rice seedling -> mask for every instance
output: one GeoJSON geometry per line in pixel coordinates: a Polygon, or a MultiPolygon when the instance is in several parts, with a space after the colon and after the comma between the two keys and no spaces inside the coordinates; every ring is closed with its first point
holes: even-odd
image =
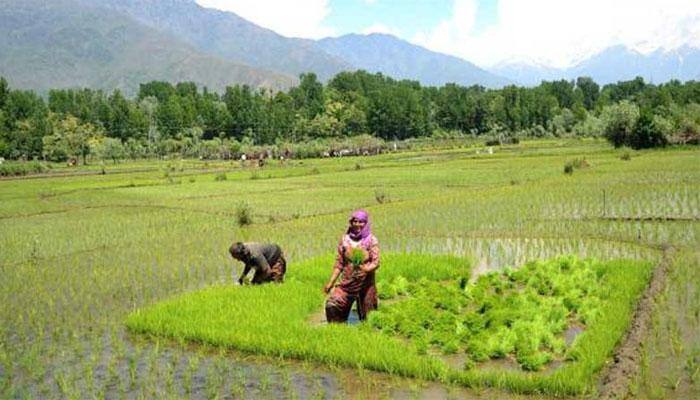
{"type": "Polygon", "coordinates": [[[240,202],[236,208],[236,220],[239,226],[243,226],[252,224],[253,220],[251,208],[249,204],[245,202],[240,202]]]}

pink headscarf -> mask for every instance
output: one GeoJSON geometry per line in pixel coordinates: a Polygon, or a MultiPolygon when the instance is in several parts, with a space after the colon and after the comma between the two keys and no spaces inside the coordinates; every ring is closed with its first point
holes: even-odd
{"type": "Polygon", "coordinates": [[[371,229],[369,219],[369,215],[366,210],[359,209],[352,213],[349,221],[356,219],[360,221],[364,221],[365,223],[364,227],[357,233],[353,232],[352,225],[349,226],[346,232],[352,240],[357,241],[363,241],[363,242],[369,238],[371,234],[371,229]]]}

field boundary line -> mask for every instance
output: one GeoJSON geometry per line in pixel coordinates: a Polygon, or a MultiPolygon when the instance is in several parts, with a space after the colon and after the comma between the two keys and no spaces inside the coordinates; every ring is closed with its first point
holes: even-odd
{"type": "Polygon", "coordinates": [[[696,222],[700,221],[700,217],[670,216],[648,216],[642,217],[620,216],[588,216],[584,217],[554,218],[541,219],[547,221],[556,221],[560,220],[573,221],[579,221],[583,222],[590,221],[600,221],[623,222],[696,222]]]}
{"type": "Polygon", "coordinates": [[[629,393],[631,380],[639,375],[641,367],[642,349],[643,341],[647,336],[650,329],[655,300],[665,288],[670,271],[673,257],[675,253],[675,247],[664,247],[662,260],[654,269],[650,282],[637,304],[633,318],[622,342],[616,349],[613,355],[613,361],[604,369],[599,389],[600,399],[618,399],[625,398],[629,393]]]}
{"type": "Polygon", "coordinates": [[[453,239],[457,238],[464,239],[476,239],[505,240],[525,239],[538,240],[584,240],[608,242],[621,243],[640,247],[662,252],[665,248],[665,245],[620,238],[590,235],[567,236],[561,235],[519,235],[509,231],[507,235],[496,233],[491,234],[475,231],[474,234],[452,235],[436,235],[424,234],[414,231],[403,231],[410,232],[410,237],[430,238],[441,239],[453,239]]]}
{"type": "Polygon", "coordinates": [[[148,209],[157,209],[171,211],[186,211],[206,214],[219,217],[223,216],[228,217],[233,217],[234,213],[208,211],[197,209],[192,209],[184,207],[167,206],[163,205],[141,204],[111,204],[107,205],[101,205],[78,207],[71,207],[66,209],[45,211],[34,213],[5,216],[0,216],[0,220],[30,218],[46,215],[59,214],[82,211],[91,210],[111,208],[118,208],[135,209],[139,208],[148,209]]]}

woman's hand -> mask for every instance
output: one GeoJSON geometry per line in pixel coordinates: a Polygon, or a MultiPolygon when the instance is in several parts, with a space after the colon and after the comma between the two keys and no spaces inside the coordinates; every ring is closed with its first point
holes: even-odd
{"type": "Polygon", "coordinates": [[[333,286],[333,284],[329,282],[329,283],[326,284],[323,289],[324,293],[327,294],[330,292],[333,286]]]}

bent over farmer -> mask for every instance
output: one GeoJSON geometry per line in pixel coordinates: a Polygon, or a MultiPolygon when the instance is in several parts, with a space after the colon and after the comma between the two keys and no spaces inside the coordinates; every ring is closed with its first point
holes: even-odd
{"type": "Polygon", "coordinates": [[[229,249],[229,252],[233,258],[244,263],[245,267],[238,281],[240,285],[244,283],[244,279],[253,268],[255,272],[252,280],[252,284],[260,284],[266,282],[282,283],[286,272],[286,262],[284,255],[280,246],[276,244],[265,244],[250,242],[251,243],[234,242],[229,249]]]}
{"type": "Polygon", "coordinates": [[[333,271],[329,281],[324,288],[324,292],[330,294],[326,301],[325,310],[328,323],[341,322],[346,322],[354,302],[356,302],[359,319],[365,320],[369,312],[376,309],[378,305],[377,294],[375,282],[375,272],[379,265],[379,247],[377,238],[371,232],[369,216],[365,210],[357,210],[351,215],[347,232],[341,239],[337,249],[337,256],[333,271]],[[339,284],[333,287],[339,276],[342,276],[339,284]]]}

